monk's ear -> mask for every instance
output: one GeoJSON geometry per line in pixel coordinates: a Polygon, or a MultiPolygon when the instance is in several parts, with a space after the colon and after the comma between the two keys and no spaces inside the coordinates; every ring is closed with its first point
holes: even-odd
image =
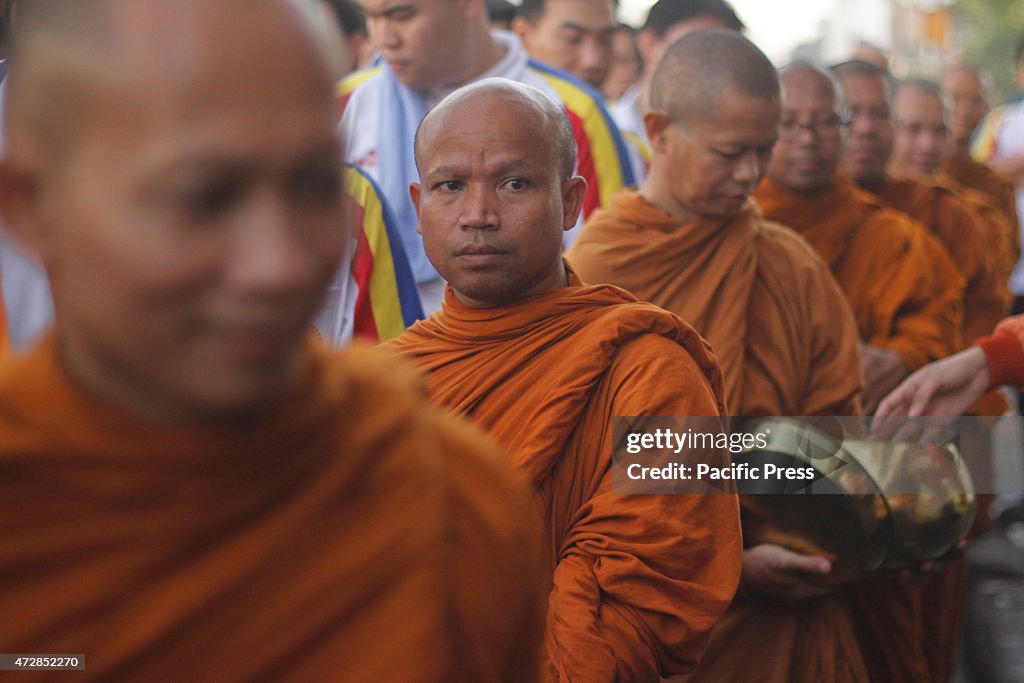
{"type": "Polygon", "coordinates": [[[53,237],[46,218],[40,174],[29,168],[8,159],[0,163],[0,215],[7,230],[15,239],[46,262],[52,251],[53,237]]]}
{"type": "Polygon", "coordinates": [[[663,153],[666,151],[666,145],[668,134],[674,124],[668,114],[662,110],[650,110],[643,117],[645,128],[651,148],[654,152],[663,153]]]}
{"type": "Polygon", "coordinates": [[[577,223],[587,192],[588,185],[586,180],[582,177],[578,176],[574,176],[564,181],[562,186],[563,204],[563,229],[567,231],[573,228],[577,223]]]}
{"type": "MultiPolygon", "coordinates": [[[[417,218],[419,218],[420,212],[421,184],[419,183],[412,182],[409,187],[409,191],[410,197],[416,212],[417,218]]],[[[419,227],[419,223],[417,220],[417,230],[421,235],[423,230],[419,227]]]]}
{"type": "Polygon", "coordinates": [[[517,34],[526,49],[529,49],[529,45],[531,32],[531,26],[527,20],[520,16],[516,16],[513,20],[511,27],[513,32],[517,34]]]}

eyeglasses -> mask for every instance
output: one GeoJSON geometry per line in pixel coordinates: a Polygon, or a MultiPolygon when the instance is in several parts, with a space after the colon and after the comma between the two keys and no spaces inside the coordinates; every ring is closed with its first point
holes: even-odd
{"type": "Polygon", "coordinates": [[[780,123],[779,132],[779,139],[785,141],[791,141],[799,137],[800,131],[807,130],[818,140],[834,136],[841,127],[849,123],[849,116],[845,114],[841,115],[834,114],[829,116],[816,119],[809,122],[802,122],[795,120],[784,120],[780,123]]]}

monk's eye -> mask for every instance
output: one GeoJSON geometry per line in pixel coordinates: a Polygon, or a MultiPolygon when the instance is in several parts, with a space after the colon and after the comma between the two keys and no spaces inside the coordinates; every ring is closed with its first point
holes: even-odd
{"type": "Polygon", "coordinates": [[[187,211],[193,216],[199,218],[215,218],[221,216],[229,211],[241,197],[243,193],[243,184],[239,181],[227,179],[206,183],[185,194],[182,203],[187,211]]]}
{"type": "Polygon", "coordinates": [[[734,161],[738,160],[743,156],[744,152],[742,151],[728,151],[715,149],[714,151],[717,155],[726,160],[730,161],[734,161]]]}
{"type": "Polygon", "coordinates": [[[506,187],[514,191],[520,191],[525,189],[528,187],[528,183],[525,179],[519,178],[513,178],[506,182],[506,187]]]}
{"type": "Polygon", "coordinates": [[[445,192],[454,192],[458,191],[461,187],[461,183],[459,181],[451,180],[447,180],[439,183],[435,186],[438,189],[445,192]]]}

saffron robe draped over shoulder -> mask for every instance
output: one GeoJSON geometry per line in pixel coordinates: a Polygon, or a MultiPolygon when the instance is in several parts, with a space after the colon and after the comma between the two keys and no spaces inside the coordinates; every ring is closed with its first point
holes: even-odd
{"type": "MultiPolygon", "coordinates": [[[[941,244],[926,229],[902,213],[883,207],[878,200],[841,176],[829,188],[810,196],[782,191],[766,180],[756,194],[766,214],[799,230],[830,263],[850,301],[862,336],[867,343],[899,352],[911,370],[957,351],[959,344],[962,278],[941,244]]],[[[854,582],[847,587],[870,680],[928,681],[930,674],[926,639],[929,579],[903,579],[881,575],[854,582]]]]}
{"type": "Polygon", "coordinates": [[[1006,246],[1009,250],[1005,257],[1010,264],[1011,269],[1019,259],[1021,250],[1019,222],[1016,198],[1016,190],[1012,181],[994,172],[986,165],[975,160],[967,152],[958,152],[949,159],[940,171],[939,180],[952,186],[972,189],[980,193],[985,198],[986,203],[1000,211],[1006,218],[1010,229],[1006,237],[1006,246]]]}
{"type": "Polygon", "coordinates": [[[855,325],[844,298],[824,264],[803,240],[780,226],[765,222],[752,202],[730,221],[678,220],[654,206],[634,190],[625,190],[591,218],[567,258],[584,280],[616,285],[685,319],[710,342],[723,368],[729,409],[733,415],[856,415],[860,384],[855,325]]]}
{"type": "Polygon", "coordinates": [[[867,344],[896,351],[911,371],[954,352],[959,348],[962,308],[963,279],[941,244],[927,230],[905,215],[884,207],[877,199],[858,188],[845,177],[839,176],[828,188],[811,196],[782,191],[766,178],[754,196],[768,218],[778,221],[799,232],[825,260],[842,289],[853,311],[862,340],[867,344]]]}
{"type": "Polygon", "coordinates": [[[514,465],[532,481],[545,523],[547,561],[552,578],[546,637],[547,677],[565,681],[649,681],[695,667],[712,628],[735,594],[741,568],[741,539],[737,498],[734,494],[626,495],[611,490],[612,420],[615,416],[717,416],[723,411],[721,374],[705,342],[681,320],[614,287],[586,287],[569,271],[569,285],[501,308],[470,308],[460,303],[449,287],[442,310],[385,345],[412,357],[429,375],[432,398],[459,414],[469,416],[505,447],[514,465]]]}
{"type": "MultiPolygon", "coordinates": [[[[584,278],[616,284],[685,318],[708,338],[725,368],[726,386],[733,415],[857,415],[860,378],[855,321],[827,267],[805,241],[786,228],[763,221],[757,208],[750,203],[730,221],[678,220],[652,205],[636,191],[625,191],[592,217],[568,257],[584,278]]],[[[806,602],[786,602],[739,594],[714,630],[701,666],[685,680],[787,683],[794,681],[859,683],[866,675],[844,595],[833,595],[806,602]]]]}
{"type": "MultiPolygon", "coordinates": [[[[86,654],[86,669],[72,678],[97,681],[323,681],[531,681],[542,634],[544,585],[539,559],[540,525],[523,483],[478,430],[424,404],[421,381],[400,361],[375,350],[355,349],[342,356],[315,349],[300,383],[283,405],[257,420],[219,429],[157,426],[130,416],[87,395],[64,373],[53,340],[0,369],[0,582],[0,652],[86,654]]],[[[21,672],[19,680],[53,679],[53,672],[21,672]]]]}
{"type": "Polygon", "coordinates": [[[932,183],[909,179],[891,179],[870,189],[885,205],[902,212],[916,220],[942,242],[964,279],[964,300],[961,339],[965,343],[990,333],[998,322],[1009,313],[1010,297],[1006,281],[1001,279],[1001,254],[1004,230],[1000,226],[1000,218],[981,214],[951,189],[932,183]]]}

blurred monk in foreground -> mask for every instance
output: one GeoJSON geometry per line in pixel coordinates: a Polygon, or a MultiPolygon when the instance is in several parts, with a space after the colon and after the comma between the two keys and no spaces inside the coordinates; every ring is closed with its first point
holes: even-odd
{"type": "MultiPolygon", "coordinates": [[[[411,188],[427,255],[449,285],[442,310],[387,344],[414,359],[429,375],[432,397],[456,413],[470,416],[499,442],[532,485],[544,520],[546,561],[551,581],[547,623],[545,679],[568,681],[649,681],[696,667],[710,631],[734,595],[740,574],[741,540],[736,495],[627,495],[612,488],[612,421],[615,416],[709,416],[717,425],[724,410],[721,373],[706,343],[682,320],[613,286],[587,286],[561,258],[562,233],[575,225],[586,190],[584,180],[574,174],[572,127],[564,112],[540,91],[502,79],[488,79],[450,95],[426,117],[417,135],[416,154],[422,180],[411,188]]],[[[728,462],[726,454],[717,451],[717,465],[728,462]]]]}
{"type": "Polygon", "coordinates": [[[521,485],[478,431],[426,407],[413,372],[374,350],[335,355],[310,338],[311,324],[347,240],[332,73],[306,4],[297,0],[96,0],[39,0],[21,5],[8,102],[9,149],[0,167],[0,205],[7,225],[38,252],[50,276],[57,314],[53,332],[29,354],[0,368],[0,582],[0,652],[85,654],[85,680],[531,681],[542,617],[535,517],[521,485]]]}
{"type": "MultiPolygon", "coordinates": [[[[730,414],[743,416],[857,415],[860,384],[856,322],[826,265],[803,239],[783,226],[767,222],[749,197],[768,167],[780,120],[780,89],[774,67],[754,45],[734,31],[718,29],[690,33],[668,48],[653,78],[651,108],[644,117],[653,151],[651,171],[641,188],[624,191],[591,218],[567,258],[585,279],[617,285],[690,321],[709,340],[723,365],[730,414]]],[[[865,676],[845,604],[820,581],[834,569],[828,558],[764,543],[749,543],[744,553],[741,591],[713,633],[704,659],[691,681],[859,681],[865,676]],[[737,643],[743,643],[743,657],[736,657],[737,643]]],[[[758,516],[757,495],[743,501],[744,516],[758,516]]]]}

